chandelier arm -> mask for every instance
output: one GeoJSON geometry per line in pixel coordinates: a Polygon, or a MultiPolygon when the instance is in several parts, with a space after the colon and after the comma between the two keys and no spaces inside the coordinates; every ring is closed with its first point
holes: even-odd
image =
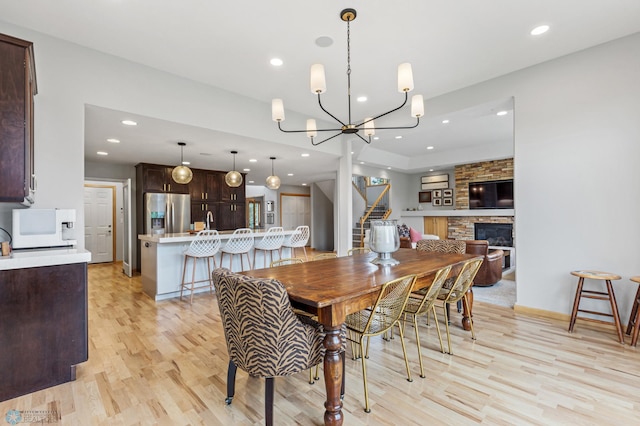
{"type": "Polygon", "coordinates": [[[365,143],[370,144],[371,142],[370,136],[369,135],[369,140],[366,139],[357,133],[355,133],[356,135],[357,136],[365,142],[365,143]]]}
{"type": "MultiPolygon", "coordinates": [[[[282,132],[289,133],[305,133],[309,131],[307,130],[287,130],[282,128],[281,126],[281,122],[278,122],[278,127],[282,132]]],[[[335,129],[317,129],[314,131],[319,132],[326,132],[331,131],[338,132],[342,132],[342,128],[337,128],[335,129]]]]}
{"type": "MultiPolygon", "coordinates": [[[[408,98],[408,92],[405,91],[405,98],[403,103],[399,106],[394,109],[388,111],[363,122],[356,125],[355,126],[355,127],[359,127],[363,125],[368,122],[375,120],[381,117],[385,116],[398,110],[405,106],[407,102],[408,98]]],[[[378,129],[377,126],[376,129],[378,129]]]]}
{"type": "Polygon", "coordinates": [[[379,130],[388,130],[403,129],[407,129],[416,128],[419,124],[419,117],[416,117],[416,124],[412,126],[408,126],[392,127],[377,127],[374,129],[379,130]]]}
{"type": "Polygon", "coordinates": [[[346,126],[346,124],[325,109],[321,102],[320,92],[319,94],[318,92],[318,102],[320,107],[324,112],[330,116],[339,123],[343,126],[346,126]]]}
{"type": "Polygon", "coordinates": [[[315,142],[314,143],[313,138],[311,142],[313,146],[315,146],[319,145],[336,137],[342,134],[341,132],[335,135],[325,139],[319,142],[315,142]]]}

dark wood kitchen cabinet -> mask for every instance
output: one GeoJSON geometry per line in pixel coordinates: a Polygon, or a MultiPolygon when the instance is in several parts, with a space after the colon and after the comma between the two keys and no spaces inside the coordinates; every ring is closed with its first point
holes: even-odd
{"type": "Polygon", "coordinates": [[[76,365],[88,360],[87,273],[87,263],[80,263],[17,269],[0,270],[0,369],[2,376],[0,383],[0,401],[6,400],[76,379],[76,365]]]}
{"type": "Polygon", "coordinates": [[[143,193],[150,192],[172,193],[189,194],[189,184],[179,184],[174,181],[171,174],[173,170],[173,167],[169,166],[141,163],[136,166],[137,170],[138,181],[142,183],[143,193]]]}
{"type": "Polygon", "coordinates": [[[34,150],[34,126],[33,99],[37,92],[33,43],[5,35],[0,33],[0,183],[0,202],[24,202],[32,204],[35,191],[34,150]]]}

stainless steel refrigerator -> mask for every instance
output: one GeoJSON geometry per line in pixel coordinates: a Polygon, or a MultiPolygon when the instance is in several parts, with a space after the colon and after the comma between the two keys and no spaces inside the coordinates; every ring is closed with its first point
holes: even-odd
{"type": "Polygon", "coordinates": [[[191,220],[190,215],[190,195],[186,194],[145,193],[145,234],[179,233],[188,232],[190,227],[191,220]]]}

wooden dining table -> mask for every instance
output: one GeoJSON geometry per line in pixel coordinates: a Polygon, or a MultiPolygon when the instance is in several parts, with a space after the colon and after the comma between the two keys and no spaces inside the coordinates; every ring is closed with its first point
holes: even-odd
{"type": "Polygon", "coordinates": [[[342,403],[340,398],[343,368],[340,352],[342,347],[340,332],[347,315],[373,305],[382,284],[407,275],[414,274],[418,276],[414,290],[430,286],[436,271],[452,264],[452,274],[457,274],[464,262],[480,256],[469,254],[456,254],[424,252],[406,248],[393,253],[393,258],[399,261],[399,265],[389,266],[380,266],[370,262],[376,257],[375,253],[363,254],[269,268],[246,271],[242,274],[258,278],[276,279],[284,284],[294,307],[304,310],[317,316],[319,322],[323,324],[326,335],[323,343],[326,350],[323,364],[326,390],[326,396],[324,420],[325,425],[339,425],[343,424],[342,403]]]}

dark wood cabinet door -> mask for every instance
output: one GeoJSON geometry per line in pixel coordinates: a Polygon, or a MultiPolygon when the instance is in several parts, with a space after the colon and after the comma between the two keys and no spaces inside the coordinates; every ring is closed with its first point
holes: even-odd
{"type": "Polygon", "coordinates": [[[165,167],[165,181],[167,190],[165,191],[170,193],[189,194],[190,190],[189,184],[181,184],[177,183],[173,180],[172,175],[173,167],[165,167]]]}
{"type": "Polygon", "coordinates": [[[192,202],[199,201],[207,200],[207,173],[202,170],[193,170],[193,177],[192,181],[188,184],[189,192],[192,202]]]}
{"type": "Polygon", "coordinates": [[[213,202],[222,201],[221,193],[222,187],[227,185],[224,182],[224,173],[220,172],[207,172],[206,177],[206,186],[207,200],[213,202]]]}
{"type": "Polygon", "coordinates": [[[166,171],[164,166],[143,165],[143,192],[166,192],[166,171]]]}
{"type": "Polygon", "coordinates": [[[10,202],[14,201],[21,202],[28,196],[32,180],[33,130],[33,96],[36,90],[34,70],[32,66],[32,43],[0,34],[0,183],[0,201],[10,202]]]}
{"type": "Polygon", "coordinates": [[[233,205],[234,204],[230,203],[223,202],[218,204],[218,217],[216,221],[219,231],[226,230],[235,230],[235,215],[233,209],[233,205]]]}
{"type": "Polygon", "coordinates": [[[244,202],[240,203],[235,203],[234,212],[235,229],[240,228],[245,228],[246,226],[246,208],[244,202]]]}

